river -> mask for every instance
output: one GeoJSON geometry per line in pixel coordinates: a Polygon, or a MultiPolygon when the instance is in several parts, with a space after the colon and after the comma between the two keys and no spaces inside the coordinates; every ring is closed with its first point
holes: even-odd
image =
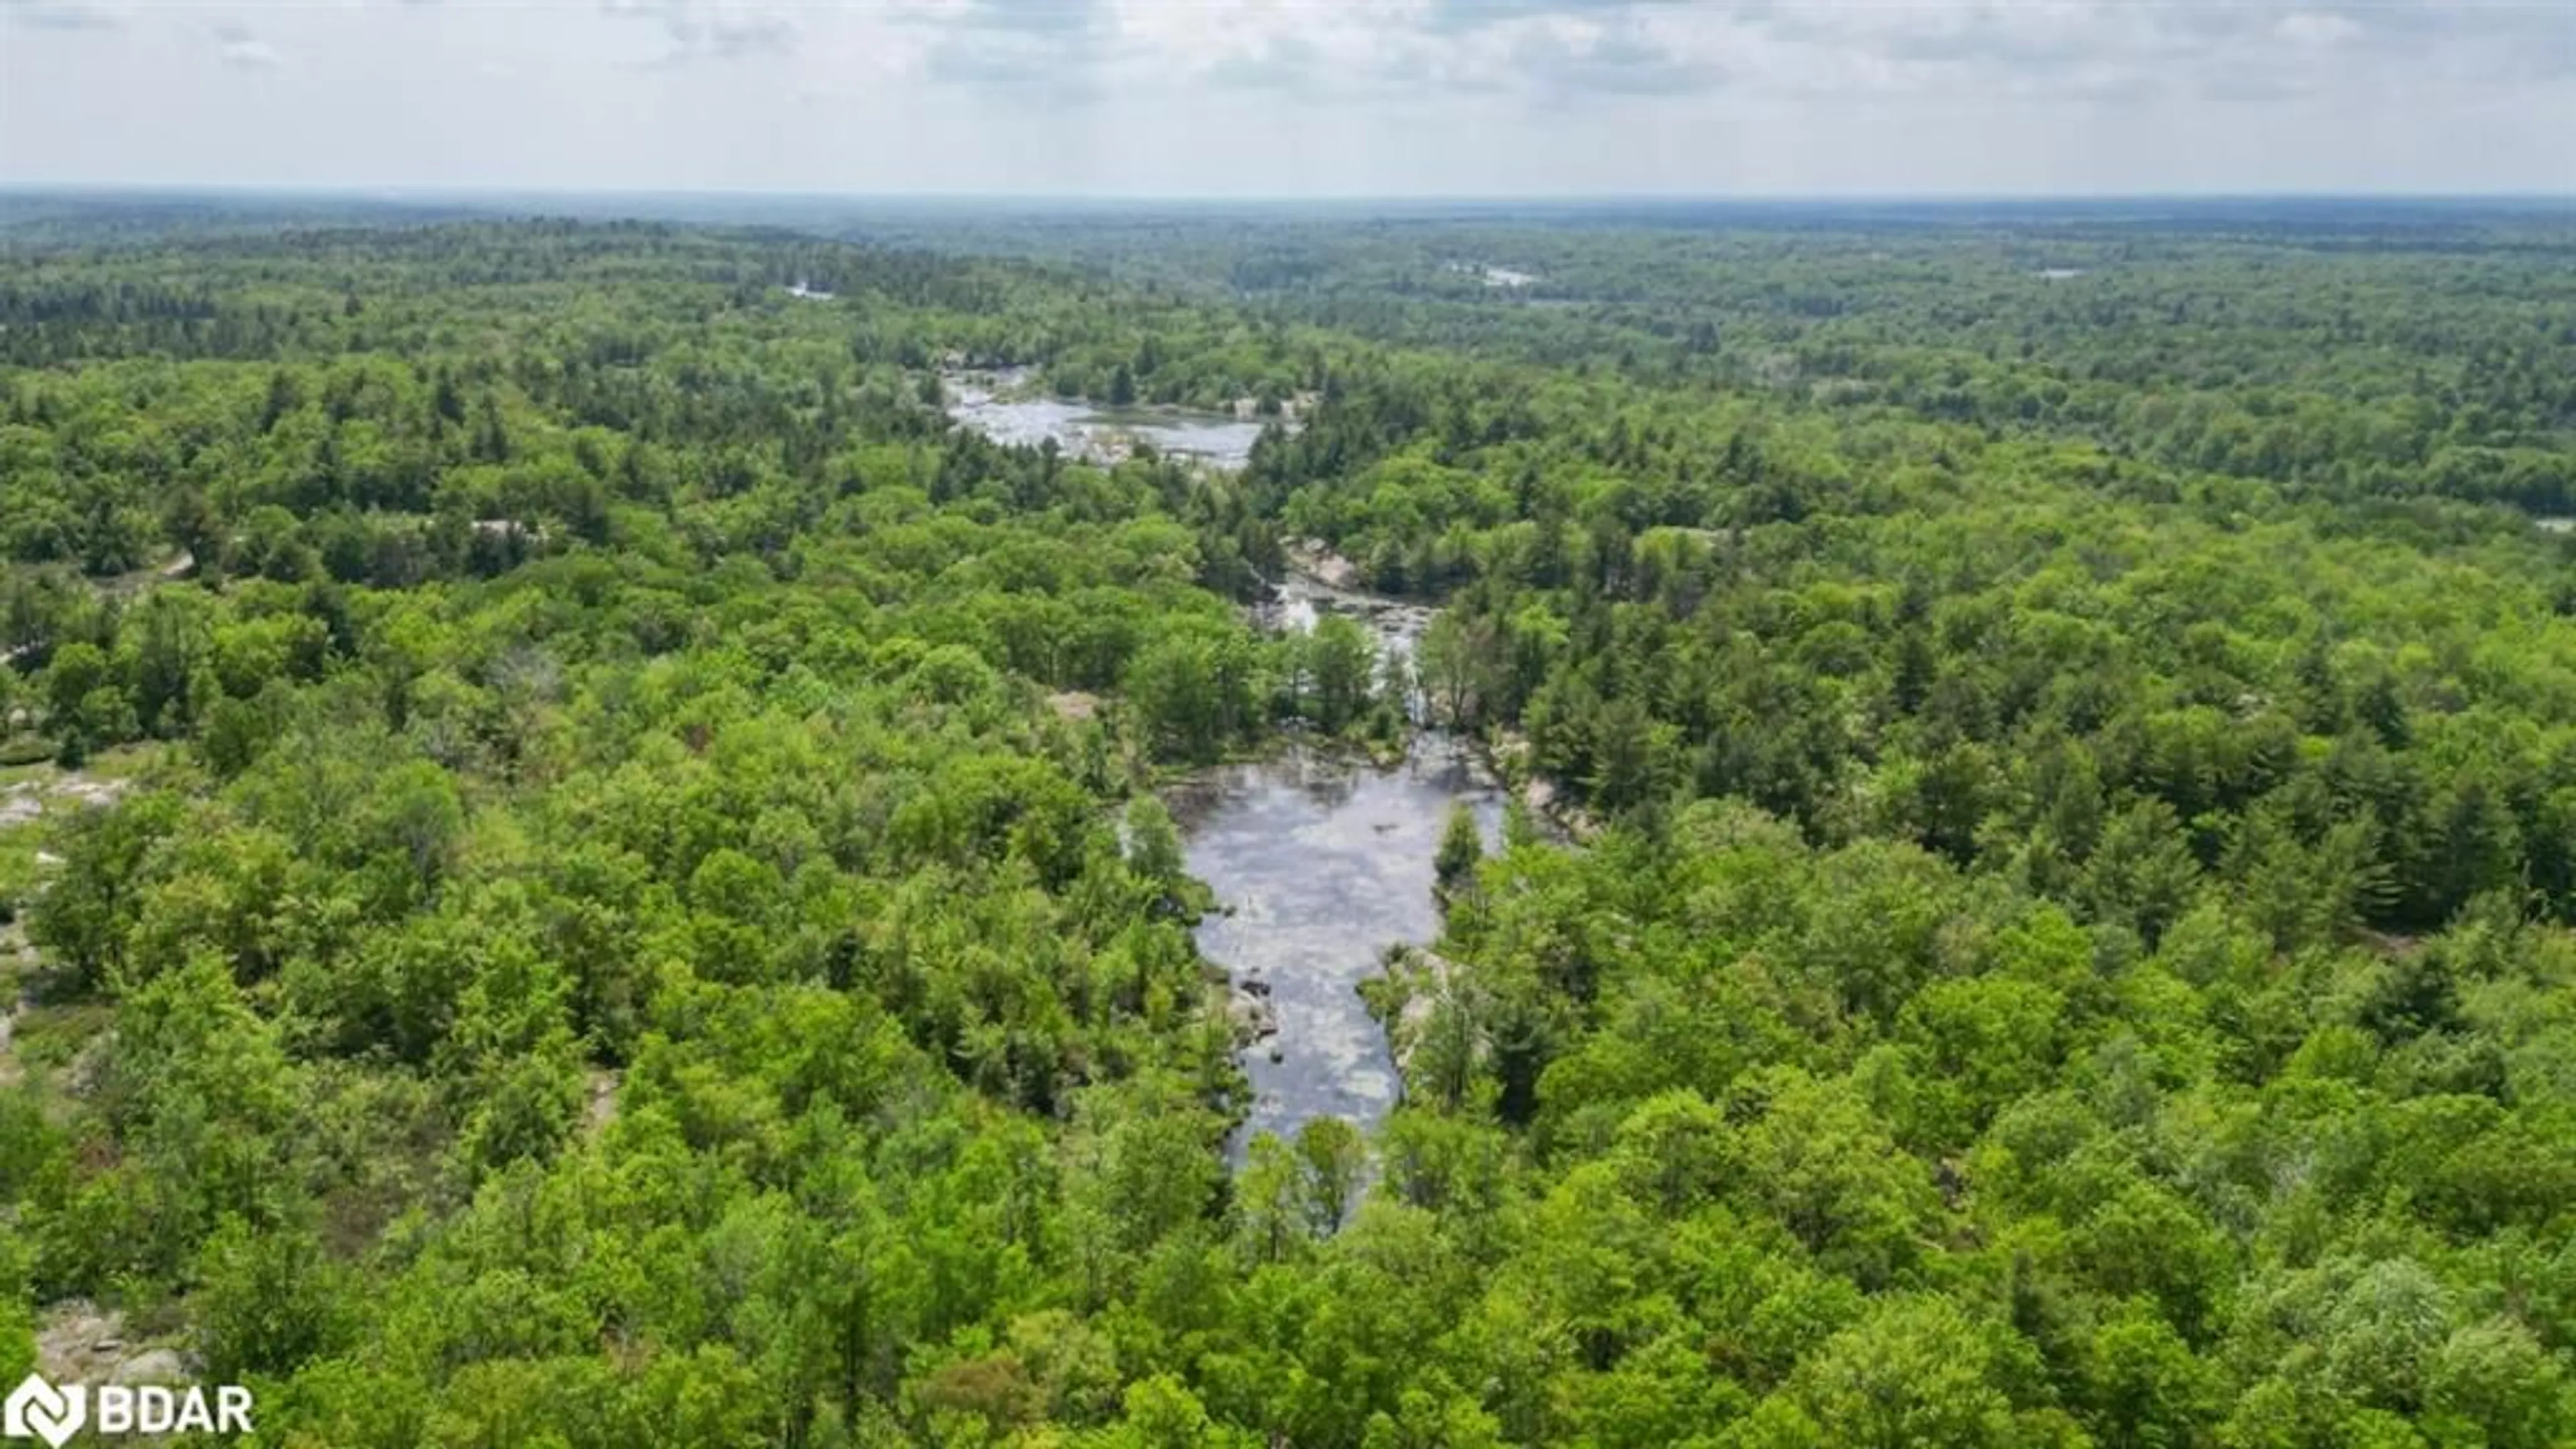
{"type": "MultiPolygon", "coordinates": [[[[1499,838],[1504,794],[1472,748],[1438,731],[1421,730],[1398,763],[1380,766],[1346,749],[1293,744],[1273,758],[1210,770],[1176,793],[1172,804],[1184,834],[1187,869],[1213,889],[1220,906],[1196,930],[1201,955],[1229,971],[1239,992],[1267,1007],[1277,1033],[1253,1044],[1243,1058],[1255,1098],[1232,1147],[1238,1161],[1251,1136],[1264,1130],[1290,1139],[1306,1121],[1330,1114],[1372,1130],[1397,1101],[1401,1084],[1383,1032],[1357,991],[1378,970],[1383,949],[1398,942],[1429,943],[1441,929],[1433,894],[1434,859],[1452,802],[1466,800],[1484,827],[1489,847],[1499,838]]],[[[1275,628],[1310,628],[1320,612],[1347,612],[1369,624],[1382,650],[1407,654],[1429,611],[1295,577],[1266,615],[1275,628]]]]}
{"type": "MultiPolygon", "coordinates": [[[[1255,1098],[1229,1149],[1238,1165],[1252,1136],[1265,1130],[1286,1139],[1315,1117],[1339,1116],[1368,1131],[1381,1122],[1399,1097],[1400,1079],[1383,1031],[1358,993],[1390,944],[1431,942],[1442,926],[1433,895],[1435,854],[1453,801],[1470,804],[1491,846],[1499,839],[1504,794],[1476,751],[1439,731],[1417,728],[1401,761],[1381,766],[1349,749],[1294,743],[1271,758],[1205,771],[1174,791],[1170,803],[1183,832],[1186,868],[1212,888],[1219,906],[1195,930],[1199,952],[1231,976],[1230,1002],[1270,1027],[1242,1057],[1255,1098]]],[[[952,373],[944,379],[951,416],[1002,443],[1032,447],[1050,438],[1078,456],[1108,462],[1136,438],[1226,471],[1243,466],[1262,424],[1171,409],[1114,411],[1041,394],[1031,369],[952,373]]],[[[1345,613],[1367,624],[1383,655],[1410,656],[1431,609],[1335,585],[1348,569],[1317,546],[1303,555],[1309,570],[1292,573],[1259,615],[1266,629],[1309,630],[1323,613],[1345,613]]],[[[1425,716],[1416,690],[1406,703],[1417,725],[1425,716]]]]}

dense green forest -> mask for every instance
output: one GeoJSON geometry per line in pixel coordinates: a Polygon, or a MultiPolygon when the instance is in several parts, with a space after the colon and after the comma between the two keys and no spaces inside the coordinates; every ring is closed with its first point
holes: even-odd
{"type": "Polygon", "coordinates": [[[0,1008],[0,1382],[79,1358],[90,1323],[258,1392],[258,1443],[301,1446],[1507,1446],[2543,1449],[2576,1441],[2576,541],[2551,514],[2576,510],[2576,230],[2563,211],[1712,219],[1664,216],[814,222],[803,228],[433,218],[98,219],[66,205],[0,244],[0,1008]],[[1277,635],[1252,612],[1295,551],[1333,550],[1368,587],[1440,606],[1412,661],[1430,724],[1475,738],[1527,797],[1497,843],[1454,829],[1439,856],[1446,933],[1374,991],[1404,1066],[1405,1104],[1367,1141],[1330,1120],[1227,1159],[1246,1088],[1166,788],[1289,737],[1399,735],[1407,680],[1346,622],[1277,635]],[[1247,410],[1271,420],[1244,471],[988,443],[942,412],[944,373],[1029,365],[1060,395],[1247,410]]]}
{"type": "Polygon", "coordinates": [[[839,224],[852,235],[1091,263],[1148,284],[1399,341],[1502,354],[1572,370],[1606,369],[1656,382],[1711,381],[1861,420],[1888,413],[2081,439],[2174,467],[2263,478],[2296,493],[2479,498],[2576,513],[2576,294],[2564,203],[2466,215],[2429,203],[2280,204],[2060,203],[2011,211],[1754,206],[1316,217],[1255,211],[1161,217],[859,218],[839,224]]]}

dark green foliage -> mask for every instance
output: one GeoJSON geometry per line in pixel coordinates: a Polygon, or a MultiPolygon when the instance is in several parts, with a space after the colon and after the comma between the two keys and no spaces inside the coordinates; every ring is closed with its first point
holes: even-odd
{"type": "MultiPolygon", "coordinates": [[[[0,1381],[15,1382],[49,1313],[88,1297],[260,1391],[261,1441],[292,1445],[1755,1446],[2550,1446],[2576,1439],[2576,642],[2563,541],[2492,505],[2568,506],[2570,300],[2564,227],[2515,215],[2276,237],[2103,221],[2018,231],[1174,222],[1121,279],[782,236],[559,222],[204,234],[95,247],[54,221],[0,257],[0,759],[47,789],[84,761],[124,793],[0,836],[35,957],[0,1057],[0,1381]],[[1391,744],[1416,690],[1430,723],[1479,737],[1531,779],[1492,851],[1462,808],[1438,848],[1447,935],[1393,983],[1406,1104],[1371,1138],[1333,1120],[1223,1156],[1243,1101],[1232,1031],[1186,928],[1206,900],[1154,785],[1297,728],[1391,744]],[[1236,478],[1148,458],[1105,467],[952,431],[937,409],[942,361],[1036,364],[1059,395],[1294,414],[1236,478]],[[1404,660],[1347,617],[1265,638],[1240,609],[1292,540],[1322,539],[1376,586],[1443,604],[1404,660]],[[1487,289],[1461,255],[1537,271],[1530,295],[1487,289]]],[[[1127,233],[993,221],[944,237],[1092,256],[1127,233]]]]}

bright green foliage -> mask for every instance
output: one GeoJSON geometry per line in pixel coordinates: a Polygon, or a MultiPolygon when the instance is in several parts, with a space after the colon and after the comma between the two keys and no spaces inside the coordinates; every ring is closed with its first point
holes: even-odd
{"type": "Polygon", "coordinates": [[[1445,825],[1434,863],[1438,889],[1446,896],[1453,896],[1472,888],[1475,872],[1483,857],[1483,842],[1481,830],[1471,810],[1463,802],[1452,807],[1445,825]]]}
{"type": "MultiPolygon", "coordinates": [[[[33,1363],[38,1328],[82,1298],[260,1390],[261,1441],[296,1446],[1693,1446],[2540,1449],[2576,1439],[2576,547],[2501,506],[2568,507],[2575,317],[2564,229],[2515,215],[2222,238],[2132,221],[2021,232],[1189,221],[1099,274],[759,234],[557,222],[96,239],[36,226],[0,258],[0,692],[12,770],[120,795],[7,833],[8,907],[37,953],[0,1057],[0,1383],[33,1363]],[[1158,787],[1301,730],[1392,740],[1415,686],[1432,723],[1481,739],[1535,776],[1492,849],[1461,809],[1433,861],[1448,911],[1410,1021],[1402,1108],[1371,1135],[1331,1118],[1226,1152],[1246,1085],[1188,923],[1207,902],[1158,787]],[[1060,395],[1296,413],[1241,474],[992,445],[939,415],[944,365],[1030,363],[1060,395]],[[1377,587],[1441,603],[1405,664],[1348,616],[1270,638],[1244,612],[1291,538],[1323,539],[1377,587]],[[1462,254],[1530,263],[1541,308],[1447,267],[1462,254]]],[[[965,220],[932,240],[1094,257],[1135,233],[965,220]]]]}

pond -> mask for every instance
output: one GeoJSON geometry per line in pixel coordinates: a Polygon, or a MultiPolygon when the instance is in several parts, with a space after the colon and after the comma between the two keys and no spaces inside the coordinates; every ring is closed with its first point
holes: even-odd
{"type": "Polygon", "coordinates": [[[1116,408],[1044,394],[1027,368],[996,371],[955,373],[945,377],[949,416],[1005,446],[1037,446],[1051,438],[1068,454],[1095,463],[1113,463],[1127,456],[1140,440],[1169,456],[1192,458],[1218,469],[1233,470],[1246,466],[1265,420],[1226,413],[1165,407],[1116,408]]]}
{"type": "MultiPolygon", "coordinates": [[[[1357,992],[1392,943],[1430,943],[1442,927],[1433,895],[1434,859],[1452,802],[1466,801],[1492,844],[1499,839],[1504,793],[1473,749],[1454,736],[1419,730],[1402,760],[1383,767],[1339,749],[1297,744],[1273,759],[1222,767],[1195,778],[1171,802],[1184,834],[1187,868],[1212,888],[1220,905],[1196,931],[1201,954],[1230,972],[1238,998],[1277,1028],[1244,1056],[1255,1100],[1232,1146],[1238,1161],[1252,1135],[1265,1130],[1290,1139],[1306,1121],[1329,1114],[1373,1130],[1400,1096],[1400,1082],[1384,1033],[1357,992]]],[[[1294,576],[1264,616],[1274,628],[1310,628],[1321,612],[1345,612],[1369,624],[1382,649],[1407,653],[1430,611],[1419,606],[1357,593],[1294,576]]]]}
{"type": "Polygon", "coordinates": [[[1516,290],[1534,286],[1540,279],[1536,273],[1509,267],[1473,262],[1458,261],[1449,263],[1450,270],[1475,275],[1489,288],[1516,290]]]}

